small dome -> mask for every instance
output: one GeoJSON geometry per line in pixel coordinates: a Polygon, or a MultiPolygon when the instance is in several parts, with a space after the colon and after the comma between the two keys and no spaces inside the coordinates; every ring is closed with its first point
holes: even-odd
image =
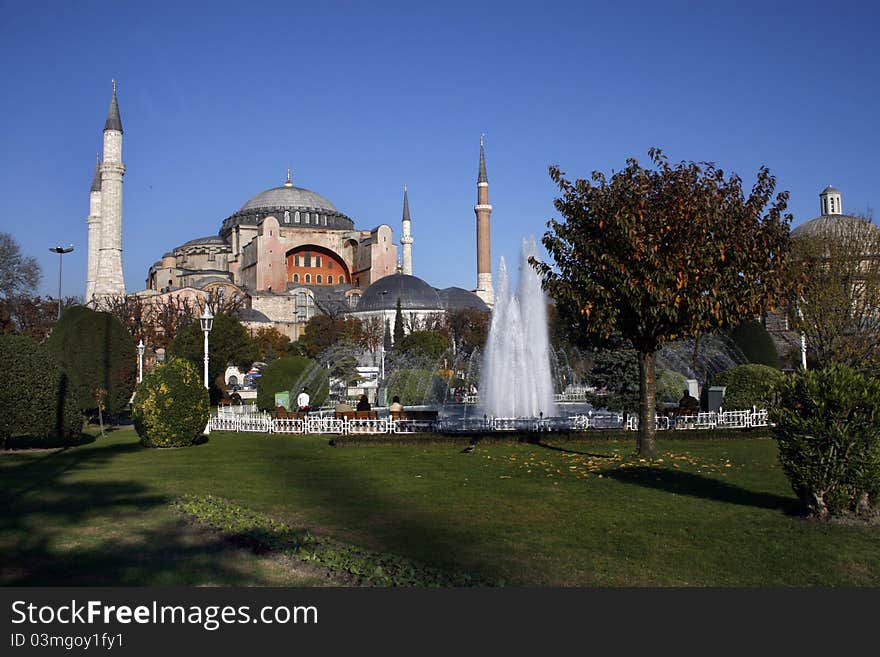
{"type": "Polygon", "coordinates": [[[306,189],[286,185],[264,191],[254,196],[243,205],[240,211],[244,212],[253,210],[283,208],[297,209],[301,208],[306,209],[324,210],[334,214],[340,213],[331,202],[321,195],[306,189]]]}
{"type": "Polygon", "coordinates": [[[181,245],[177,248],[182,248],[191,246],[206,245],[226,245],[226,241],[218,235],[214,235],[192,239],[181,245]]]}
{"type": "Polygon", "coordinates": [[[444,288],[438,292],[442,307],[448,311],[470,308],[486,312],[490,311],[483,300],[473,293],[462,288],[456,287],[444,288]]]}
{"type": "Polygon", "coordinates": [[[821,192],[822,195],[827,194],[840,194],[841,192],[833,186],[829,185],[821,192]]]}
{"type": "Polygon", "coordinates": [[[356,312],[365,311],[395,310],[398,298],[403,310],[438,310],[442,309],[440,298],[436,290],[420,278],[403,274],[393,274],[380,279],[364,290],[356,308],[356,312]]]}

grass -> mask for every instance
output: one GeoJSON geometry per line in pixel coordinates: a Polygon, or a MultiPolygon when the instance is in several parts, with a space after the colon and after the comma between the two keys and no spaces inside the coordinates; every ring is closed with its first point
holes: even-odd
{"type": "Polygon", "coordinates": [[[462,445],[435,441],[395,445],[330,447],[327,438],[214,433],[207,443],[186,449],[152,450],[140,447],[133,432],[124,428],[88,444],[61,450],[0,453],[4,506],[0,528],[0,584],[245,585],[304,586],[347,583],[316,566],[278,552],[247,551],[171,508],[185,495],[215,496],[288,528],[375,555],[389,555],[451,573],[467,573],[477,580],[525,586],[880,586],[880,536],[876,527],[820,524],[798,517],[796,501],[776,462],[776,445],[772,440],[749,438],[662,440],[657,461],[643,461],[633,456],[633,440],[575,439],[547,435],[541,444],[509,442],[480,443],[472,454],[461,453],[462,445]]]}

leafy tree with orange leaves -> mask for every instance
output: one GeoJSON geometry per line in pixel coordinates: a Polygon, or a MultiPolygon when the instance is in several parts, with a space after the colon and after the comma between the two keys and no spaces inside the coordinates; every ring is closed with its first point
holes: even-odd
{"type": "Polygon", "coordinates": [[[659,149],[648,151],[652,166],[644,168],[634,159],[628,159],[626,168],[607,177],[596,171],[589,180],[568,181],[557,165],[550,168],[550,175],[562,192],[554,203],[563,220],[549,220],[543,243],[555,264],[534,262],[567,325],[573,329],[572,339],[583,346],[604,346],[621,338],[639,354],[639,454],[655,455],[656,353],[666,342],[720,329],[765,312],[788,299],[794,284],[791,265],[789,224],[792,216],[785,213],[789,193],[783,191],[773,198],[776,182],[766,167],[761,167],[751,193],[745,195],[739,175],[727,175],[711,163],[682,162],[672,166],[659,149]]]}

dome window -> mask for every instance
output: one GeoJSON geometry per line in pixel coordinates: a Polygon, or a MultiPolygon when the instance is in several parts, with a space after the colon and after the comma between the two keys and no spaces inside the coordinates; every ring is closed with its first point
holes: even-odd
{"type": "Polygon", "coordinates": [[[295,211],[294,218],[294,223],[299,224],[301,221],[300,213],[299,211],[295,211]]]}

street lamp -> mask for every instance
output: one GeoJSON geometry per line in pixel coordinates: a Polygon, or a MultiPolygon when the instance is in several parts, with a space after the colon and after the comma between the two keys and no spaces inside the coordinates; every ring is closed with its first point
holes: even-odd
{"type": "Polygon", "coordinates": [[[62,294],[61,290],[62,278],[62,263],[64,254],[74,251],[74,247],[71,243],[68,248],[65,248],[60,245],[49,249],[51,252],[59,254],[59,275],[58,298],[58,319],[60,319],[62,307],[62,294]]]}
{"type": "Polygon", "coordinates": [[[214,317],[207,303],[204,312],[200,318],[201,327],[204,334],[204,384],[206,389],[209,388],[209,379],[208,368],[209,364],[208,335],[212,329],[214,317]]]}
{"type": "Polygon", "coordinates": [[[145,350],[145,346],[141,338],[137,346],[138,358],[138,383],[142,382],[143,378],[143,358],[145,350]]]}

